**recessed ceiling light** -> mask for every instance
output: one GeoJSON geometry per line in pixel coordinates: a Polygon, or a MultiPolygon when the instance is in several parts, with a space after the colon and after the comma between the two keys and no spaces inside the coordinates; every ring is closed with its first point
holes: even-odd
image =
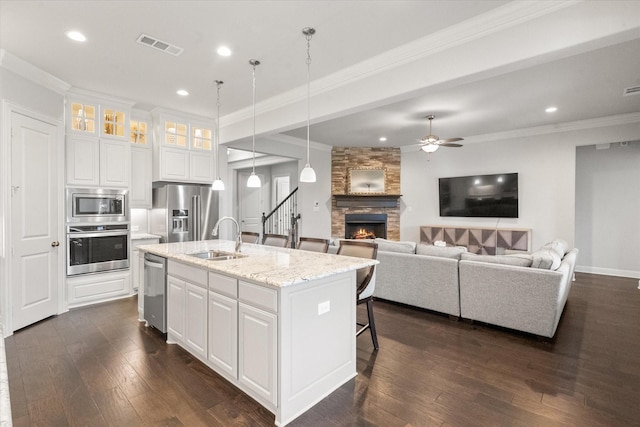
{"type": "Polygon", "coordinates": [[[387,140],[387,138],[383,136],[384,137],[380,137],[379,140],[381,142],[386,142],[387,140]]]}
{"type": "Polygon", "coordinates": [[[220,46],[217,50],[218,55],[226,57],[230,56],[232,52],[231,51],[227,46],[220,46]]]}
{"type": "Polygon", "coordinates": [[[72,30],[65,32],[65,33],[67,37],[75,41],[82,42],[86,41],[86,36],[78,31],[74,31],[72,30]]]}
{"type": "Polygon", "coordinates": [[[546,107],[545,112],[550,113],[556,112],[557,111],[557,107],[553,106],[547,108],[546,107]]]}
{"type": "Polygon", "coordinates": [[[189,94],[189,92],[183,89],[180,89],[179,91],[178,89],[176,93],[181,96],[188,96],[189,94]]]}

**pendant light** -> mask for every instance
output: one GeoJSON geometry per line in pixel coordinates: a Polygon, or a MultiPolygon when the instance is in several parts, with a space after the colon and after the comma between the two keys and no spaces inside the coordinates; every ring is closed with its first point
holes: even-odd
{"type": "Polygon", "coordinates": [[[253,163],[252,172],[247,181],[247,187],[261,187],[261,181],[259,177],[255,173],[255,133],[256,125],[255,127],[256,113],[255,111],[256,107],[256,84],[255,69],[260,63],[258,60],[252,59],[249,62],[253,69],[253,134],[252,139],[253,163]]]}
{"type": "Polygon", "coordinates": [[[310,53],[310,40],[315,33],[315,29],[310,27],[304,27],[302,32],[307,41],[307,57],[306,61],[307,67],[307,161],[305,166],[300,175],[300,182],[306,182],[311,183],[316,182],[316,174],[314,170],[310,165],[310,84],[311,80],[310,73],[311,58],[310,53]]]}
{"type": "Polygon", "coordinates": [[[212,184],[212,190],[217,191],[224,191],[225,187],[223,182],[220,177],[219,157],[220,153],[219,147],[220,141],[220,108],[221,104],[220,99],[220,91],[221,87],[224,82],[220,80],[215,80],[217,87],[217,102],[216,104],[217,108],[216,131],[215,139],[214,144],[214,150],[216,158],[216,173],[217,177],[212,184]]]}

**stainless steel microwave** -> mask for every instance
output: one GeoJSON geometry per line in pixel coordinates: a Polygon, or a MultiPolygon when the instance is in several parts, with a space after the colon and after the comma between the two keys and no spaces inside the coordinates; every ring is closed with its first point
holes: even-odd
{"type": "Polygon", "coordinates": [[[129,212],[127,198],[127,190],[109,189],[67,188],[66,192],[67,206],[67,223],[120,222],[124,222],[129,221],[129,212]]]}

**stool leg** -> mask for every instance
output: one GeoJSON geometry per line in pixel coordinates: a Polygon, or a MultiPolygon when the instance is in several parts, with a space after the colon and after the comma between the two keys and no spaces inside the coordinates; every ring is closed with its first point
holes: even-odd
{"type": "Polygon", "coordinates": [[[374,349],[379,349],[376,330],[375,325],[373,310],[373,299],[369,299],[367,302],[367,309],[369,328],[371,333],[374,349]]]}

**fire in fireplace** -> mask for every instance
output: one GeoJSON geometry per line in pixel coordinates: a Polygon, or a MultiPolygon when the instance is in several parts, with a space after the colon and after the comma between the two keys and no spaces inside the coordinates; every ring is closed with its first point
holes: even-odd
{"type": "Polygon", "coordinates": [[[352,239],[363,239],[386,238],[387,220],[387,214],[345,214],[345,238],[352,239]]]}

